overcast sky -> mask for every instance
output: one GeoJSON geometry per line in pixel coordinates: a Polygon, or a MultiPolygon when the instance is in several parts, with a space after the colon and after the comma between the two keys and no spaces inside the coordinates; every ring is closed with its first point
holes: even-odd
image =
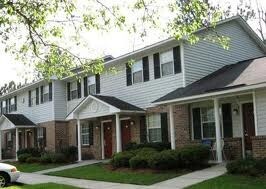
{"type": "MultiPolygon", "coordinates": [[[[86,37],[90,43],[92,51],[90,53],[97,55],[112,55],[115,57],[137,49],[155,42],[162,40],[166,36],[159,36],[155,33],[149,33],[148,37],[144,41],[140,39],[136,36],[125,32],[112,31],[108,33],[104,33],[94,32],[90,34],[90,35],[86,37]]],[[[29,76],[27,72],[29,68],[20,63],[15,61],[12,55],[4,53],[4,46],[0,44],[0,86],[12,80],[17,82],[25,79],[21,79],[29,76]]],[[[233,0],[212,0],[215,2],[219,2],[225,7],[229,5],[235,6],[237,1],[233,0]]],[[[258,20],[253,20],[248,22],[255,31],[258,24],[258,20]]],[[[266,0],[257,0],[261,6],[266,7],[266,0]]],[[[256,4],[256,0],[252,0],[253,6],[257,5],[256,4]]]]}

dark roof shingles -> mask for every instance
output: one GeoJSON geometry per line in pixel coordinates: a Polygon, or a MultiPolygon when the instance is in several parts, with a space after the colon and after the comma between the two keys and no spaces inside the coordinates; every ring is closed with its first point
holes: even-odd
{"type": "Polygon", "coordinates": [[[20,114],[4,114],[5,117],[15,125],[18,126],[35,126],[36,124],[34,123],[26,117],[24,115],[20,114]]]}

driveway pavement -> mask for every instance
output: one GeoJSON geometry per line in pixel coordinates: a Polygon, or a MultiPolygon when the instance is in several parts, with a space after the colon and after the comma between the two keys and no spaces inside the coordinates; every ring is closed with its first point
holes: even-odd
{"type": "MultiPolygon", "coordinates": [[[[64,184],[78,187],[82,188],[93,189],[146,189],[181,189],[188,186],[222,175],[227,172],[226,171],[225,165],[221,164],[222,165],[217,165],[209,168],[194,172],[178,177],[149,186],[144,186],[129,184],[114,183],[108,182],[96,181],[80,179],[68,178],[53,176],[44,175],[35,173],[22,173],[18,181],[19,182],[27,184],[35,184],[53,182],[53,183],[64,184]]],[[[61,170],[65,170],[62,167],[61,170]]]]}

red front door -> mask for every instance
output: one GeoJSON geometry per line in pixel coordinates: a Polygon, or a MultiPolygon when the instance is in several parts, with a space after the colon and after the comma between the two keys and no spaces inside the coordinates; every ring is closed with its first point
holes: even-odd
{"type": "Polygon", "coordinates": [[[245,148],[246,152],[250,152],[252,149],[252,144],[251,137],[254,136],[255,136],[255,129],[254,118],[254,114],[253,103],[246,103],[242,105],[243,119],[243,125],[245,141],[245,148]]]}
{"type": "Polygon", "coordinates": [[[103,122],[104,134],[104,152],[105,158],[110,158],[112,155],[112,122],[105,122],[104,124],[103,122]]]}
{"type": "Polygon", "coordinates": [[[131,143],[131,136],[130,121],[128,120],[122,120],[121,122],[121,126],[122,142],[122,150],[124,151],[126,146],[130,141],[131,143]]]}

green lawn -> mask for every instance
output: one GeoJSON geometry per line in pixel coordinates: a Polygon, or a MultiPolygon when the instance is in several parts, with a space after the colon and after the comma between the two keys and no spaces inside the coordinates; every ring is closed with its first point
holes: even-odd
{"type": "Polygon", "coordinates": [[[48,169],[54,168],[59,166],[63,166],[65,164],[48,164],[32,163],[28,163],[12,162],[4,162],[11,165],[16,166],[17,169],[22,172],[29,172],[29,173],[43,170],[48,169]]]}
{"type": "Polygon", "coordinates": [[[117,170],[113,171],[107,168],[105,164],[100,163],[98,164],[89,165],[71,169],[50,173],[47,174],[50,175],[66,177],[93,180],[112,182],[123,183],[142,185],[149,185],[169,179],[176,177],[182,174],[187,173],[187,171],[172,172],[166,171],[168,172],[156,173],[149,171],[134,171],[127,169],[117,170]]]}
{"type": "Polygon", "coordinates": [[[5,188],[10,189],[48,189],[46,188],[53,189],[79,189],[79,188],[71,186],[58,184],[50,183],[45,183],[47,184],[43,184],[29,185],[15,184],[11,186],[5,188]]]}
{"type": "Polygon", "coordinates": [[[209,180],[205,181],[199,184],[197,184],[187,188],[185,189],[261,189],[266,188],[266,178],[260,178],[243,176],[231,175],[225,175],[209,180]]]}

